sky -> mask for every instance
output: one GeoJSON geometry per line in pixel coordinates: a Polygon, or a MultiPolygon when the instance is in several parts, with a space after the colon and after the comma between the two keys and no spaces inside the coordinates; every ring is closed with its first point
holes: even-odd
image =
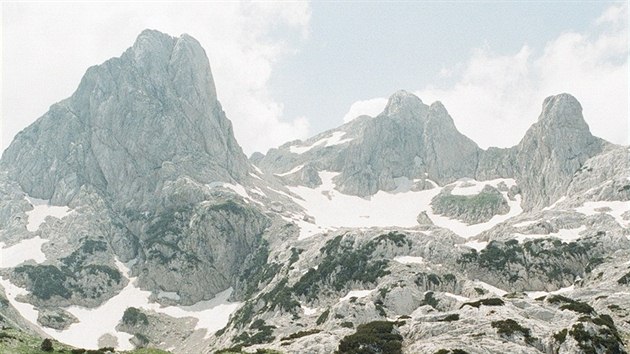
{"type": "Polygon", "coordinates": [[[4,151],[15,134],[45,113],[52,104],[70,96],[87,68],[121,54],[144,28],[156,29],[177,36],[185,32],[198,39],[208,54],[219,98],[234,127],[236,137],[247,154],[268,149],[296,139],[303,139],[342,124],[362,114],[377,115],[384,108],[388,96],[401,88],[416,94],[427,104],[440,100],[454,119],[457,128],[484,148],[491,146],[507,147],[517,144],[529,126],[537,120],[544,97],[564,92],[572,93],[581,103],[586,121],[594,134],[617,144],[628,144],[628,2],[584,1],[422,1],[413,2],[357,1],[333,2],[266,2],[112,2],[2,2],[2,93],[1,146],[4,151]]]}

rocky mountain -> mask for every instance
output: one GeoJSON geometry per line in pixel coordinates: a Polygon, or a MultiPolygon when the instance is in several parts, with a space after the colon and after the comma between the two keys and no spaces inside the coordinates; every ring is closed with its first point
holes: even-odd
{"type": "Polygon", "coordinates": [[[215,181],[238,182],[244,179],[249,167],[240,147],[234,138],[231,124],[218,102],[209,64],[203,49],[195,39],[186,35],[176,38],[154,31],[147,30],[140,34],[133,46],[120,56],[88,69],[75,93],[69,98],[52,106],[50,111],[18,135],[2,156],[2,166],[24,191],[34,198],[49,199],[56,204],[69,204],[77,195],[82,187],[91,188],[114,199],[119,207],[154,209],[163,190],[168,187],[165,182],[184,175],[202,183],[215,181]]]}
{"type": "Polygon", "coordinates": [[[113,347],[120,350],[148,347],[179,353],[368,353],[626,353],[630,336],[630,151],[591,135],[578,101],[567,93],[546,98],[538,120],[515,147],[482,149],[457,130],[453,120],[440,101],[428,105],[408,91],[394,92],[383,112],[375,117],[364,116],[303,141],[293,141],[247,159],[233,136],[231,124],[218,101],[207,57],[197,41],[186,35],[175,37],[147,29],[123,55],[89,69],[75,92],[19,134],[0,159],[0,323],[0,349],[29,351],[46,337],[80,348],[113,347]]]}

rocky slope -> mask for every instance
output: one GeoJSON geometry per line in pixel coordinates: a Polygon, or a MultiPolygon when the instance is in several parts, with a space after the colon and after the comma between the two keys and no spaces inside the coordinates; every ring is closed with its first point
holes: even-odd
{"type": "Polygon", "coordinates": [[[76,92],[19,134],[0,159],[0,280],[5,296],[0,299],[0,314],[34,339],[49,336],[77,347],[130,349],[151,346],[177,353],[246,352],[323,353],[389,352],[394,353],[624,353],[630,342],[630,289],[630,161],[628,148],[613,145],[591,135],[576,99],[565,93],[546,99],[540,116],[518,145],[507,149],[481,149],[457,130],[451,117],[439,101],[429,105],[404,90],[392,95],[384,111],[376,117],[364,116],[305,141],[293,141],[247,160],[233,136],[231,126],[217,98],[208,61],[198,42],[186,35],[176,38],[147,29],[123,55],[89,69],[76,92]]]}

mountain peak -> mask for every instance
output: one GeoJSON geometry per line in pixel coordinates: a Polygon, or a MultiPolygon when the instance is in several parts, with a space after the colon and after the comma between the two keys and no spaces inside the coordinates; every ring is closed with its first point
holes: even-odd
{"type": "Polygon", "coordinates": [[[547,97],[543,102],[541,115],[539,117],[537,121],[549,124],[553,124],[562,126],[579,124],[580,128],[588,130],[588,126],[585,121],[582,115],[582,107],[578,100],[573,96],[566,93],[556,95],[547,97]]]}
{"type": "Polygon", "coordinates": [[[209,63],[205,52],[197,40],[187,35],[175,37],[153,30],[144,30],[137,38],[134,44],[121,56],[89,69],[72,97],[54,106],[12,143],[3,156],[1,161],[4,166],[30,166],[23,170],[11,168],[13,176],[29,195],[65,204],[75,196],[83,185],[90,185],[122,201],[136,205],[153,203],[160,194],[165,181],[176,179],[183,174],[203,183],[218,181],[232,182],[240,180],[246,173],[248,166],[247,160],[233,135],[233,130],[218,101],[209,63]]]}
{"type": "Polygon", "coordinates": [[[420,98],[415,95],[404,90],[399,90],[390,96],[387,104],[384,111],[385,114],[389,115],[401,112],[416,112],[424,107],[426,107],[420,98]]]}

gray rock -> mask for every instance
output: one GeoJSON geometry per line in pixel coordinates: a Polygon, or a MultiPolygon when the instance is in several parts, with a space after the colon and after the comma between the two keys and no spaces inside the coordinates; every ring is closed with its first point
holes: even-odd
{"type": "Polygon", "coordinates": [[[547,97],[543,103],[543,110],[537,122],[527,132],[525,136],[515,148],[514,157],[518,173],[517,180],[523,194],[523,205],[526,210],[547,206],[557,200],[565,194],[575,172],[577,172],[588,159],[601,152],[606,143],[602,140],[591,135],[589,128],[582,115],[582,108],[578,101],[572,96],[567,94],[547,97]]]}
{"type": "Polygon", "coordinates": [[[61,331],[68,328],[72,324],[80,321],[69,312],[58,308],[51,309],[47,308],[39,309],[39,315],[37,315],[37,322],[43,326],[61,331]]]}
{"type": "Polygon", "coordinates": [[[509,212],[509,207],[507,202],[501,193],[495,188],[487,184],[480,193],[471,196],[465,195],[451,195],[451,188],[445,188],[436,196],[432,199],[431,204],[432,208],[435,213],[459,220],[471,224],[475,224],[489,221],[493,216],[505,214],[509,212]]]}

